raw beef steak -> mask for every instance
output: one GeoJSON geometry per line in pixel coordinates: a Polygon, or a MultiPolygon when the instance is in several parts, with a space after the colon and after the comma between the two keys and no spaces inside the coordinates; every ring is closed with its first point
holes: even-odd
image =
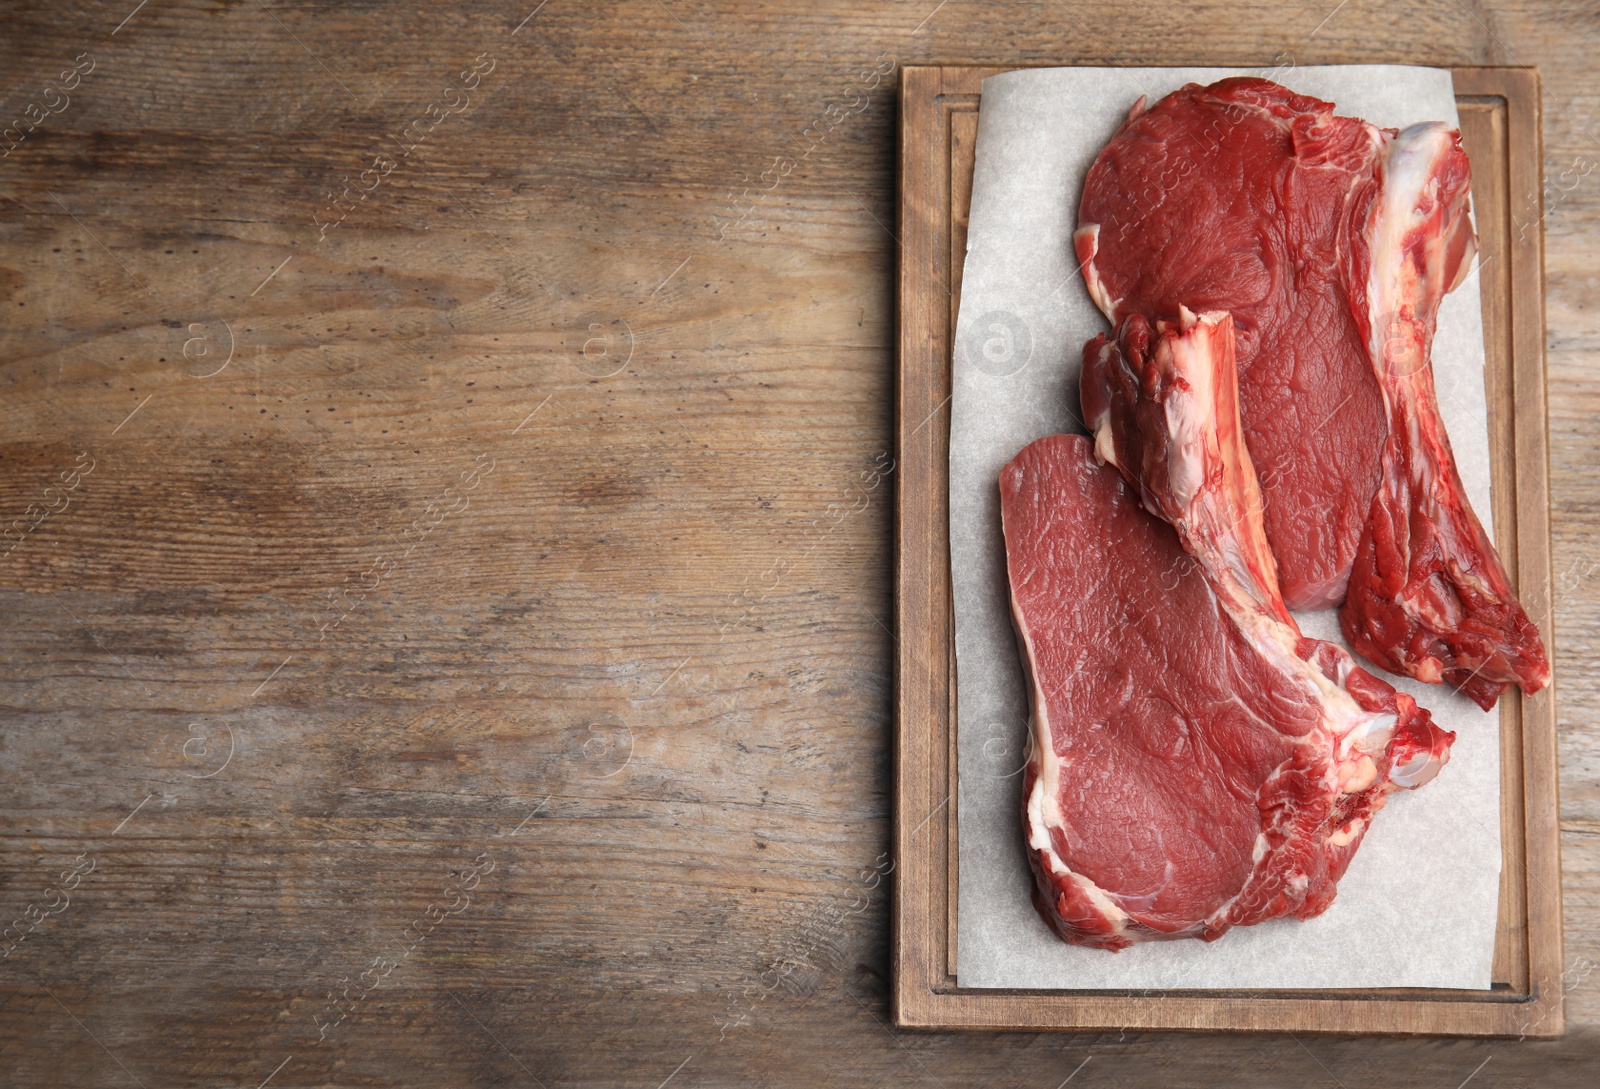
{"type": "Polygon", "coordinates": [[[1191,83],[1144,111],[1142,99],[1093,164],[1084,183],[1075,245],[1090,292],[1115,329],[1131,314],[1175,322],[1181,303],[1196,311],[1227,310],[1234,318],[1246,441],[1260,477],[1268,542],[1277,556],[1283,596],[1292,608],[1325,608],[1340,602],[1377,484],[1385,425],[1383,401],[1355,315],[1361,301],[1348,288],[1340,258],[1354,248],[1378,189],[1372,163],[1380,132],[1363,121],[1335,116],[1333,106],[1260,79],[1234,78],[1204,88],[1191,83]]]}
{"type": "Polygon", "coordinates": [[[1436,400],[1430,356],[1440,301],[1467,273],[1476,244],[1468,214],[1469,170],[1457,133],[1437,123],[1386,134],[1380,158],[1383,189],[1366,228],[1366,245],[1353,251],[1356,282],[1366,282],[1366,307],[1357,313],[1388,413],[1388,437],[1383,449],[1380,481],[1361,540],[1340,619],[1350,645],[1379,666],[1429,682],[1450,684],[1489,710],[1510,682],[1532,694],[1548,683],[1551,674],[1542,639],[1512,590],[1503,565],[1467,501],[1436,400]]]}
{"type": "MultiPolygon", "coordinates": [[[[1029,678],[1035,742],[1024,778],[1024,820],[1040,913],[1065,941],[1117,950],[1135,941],[1192,937],[1214,939],[1230,928],[1278,916],[1311,917],[1325,910],[1373,815],[1392,790],[1424,783],[1444,764],[1451,741],[1413,702],[1359,669],[1337,648],[1300,637],[1292,622],[1261,606],[1253,593],[1277,594],[1257,515],[1248,508],[1254,486],[1234,415],[1231,438],[1192,410],[1177,430],[1160,488],[1177,498],[1193,489],[1191,528],[1211,519],[1214,527],[1191,535],[1228,543],[1224,514],[1237,498],[1237,578],[1213,579],[1110,469],[1096,465],[1088,439],[1060,435],[1030,444],[1002,471],[1000,485],[1013,613],[1029,678]]],[[[1162,360],[1171,369],[1174,349],[1226,374],[1224,398],[1232,398],[1231,343],[1223,317],[1186,338],[1168,335],[1162,360]]],[[[1097,437],[1100,450],[1114,449],[1117,439],[1109,425],[1097,437]]],[[[1105,345],[1102,372],[1118,365],[1115,347],[1105,345]]],[[[1215,405],[1209,393],[1178,407],[1215,405]]]]}
{"type": "Polygon", "coordinates": [[[1172,323],[1182,305],[1233,314],[1245,440],[1259,473],[1267,541],[1276,557],[1282,597],[1291,608],[1318,608],[1344,601],[1340,622],[1351,646],[1385,669],[1461,689],[1487,710],[1510,682],[1534,693],[1551,675],[1540,633],[1527,617],[1465,496],[1435,399],[1430,353],[1439,301],[1464,278],[1476,246],[1468,207],[1468,164],[1456,132],[1434,122],[1397,132],[1334,114],[1331,105],[1258,79],[1229,79],[1205,88],[1190,84],[1144,111],[1142,99],[1087,174],[1075,244],[1090,294],[1117,327],[1132,315],[1172,323]]]}

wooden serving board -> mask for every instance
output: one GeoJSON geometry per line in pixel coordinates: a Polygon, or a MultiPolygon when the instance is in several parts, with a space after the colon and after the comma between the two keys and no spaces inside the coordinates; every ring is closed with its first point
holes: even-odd
{"type": "MultiPolygon", "coordinates": [[[[905,1027],[1014,1029],[1189,1029],[1555,1037],[1563,1031],[1556,718],[1553,686],[1529,699],[1512,690],[1501,699],[1503,867],[1492,991],[1409,989],[1148,992],[963,989],[956,984],[957,797],[954,629],[948,545],[948,447],[953,333],[958,305],[982,79],[1008,69],[946,66],[904,68],[901,101],[900,311],[897,434],[901,472],[897,517],[897,766],[894,982],[896,1021],[905,1027]]],[[[1495,536],[1522,600],[1549,642],[1552,632],[1544,346],[1540,102],[1533,68],[1455,68],[1454,79],[1464,141],[1473,165],[1473,200],[1480,238],[1495,536]]]]}

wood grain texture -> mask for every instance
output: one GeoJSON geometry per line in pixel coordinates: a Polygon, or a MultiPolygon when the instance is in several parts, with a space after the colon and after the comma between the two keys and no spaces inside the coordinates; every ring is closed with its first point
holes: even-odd
{"type": "Polygon", "coordinates": [[[12,4],[0,18],[0,124],[47,112],[0,167],[0,526],[27,516],[85,451],[95,465],[0,564],[0,909],[52,911],[77,856],[97,866],[0,964],[0,1084],[24,1086],[612,1086],[991,1084],[1025,1086],[1324,1085],[1592,1084],[1600,1045],[1600,639],[1595,363],[1600,346],[1600,181],[1573,163],[1600,150],[1590,62],[1600,27],[1574,7],[1425,0],[1225,4],[554,1],[510,5],[94,0],[84,5],[12,4]],[[1158,1034],[906,1033],[890,1021],[890,895],[879,858],[892,848],[893,473],[867,488],[894,447],[897,98],[859,77],[879,64],[1275,63],[1538,64],[1543,80],[1552,522],[1560,711],[1568,1035],[1554,1042],[1158,1034]],[[313,220],[482,53],[497,67],[323,240],[313,220]],[[96,61],[64,107],[46,88],[84,52],[96,61]],[[363,970],[410,950],[363,999],[363,970]]]}
{"type": "MultiPolygon", "coordinates": [[[[948,528],[948,453],[919,440],[925,410],[951,388],[951,351],[974,165],[976,120],[982,80],[1006,69],[946,66],[905,69],[902,90],[902,235],[912,254],[929,245],[949,252],[949,264],[931,268],[910,259],[901,268],[899,594],[910,610],[901,614],[898,679],[903,707],[897,722],[898,852],[902,862],[896,909],[895,1011],[899,1024],[917,1028],[1107,1029],[1134,1023],[1153,1029],[1191,1028],[1555,1037],[1564,1029],[1563,1010],[1555,700],[1551,687],[1530,698],[1514,691],[1500,701],[1502,865],[1492,991],[1477,992],[1422,989],[1331,990],[1293,995],[1238,990],[1192,993],[979,990],[958,986],[957,797],[955,632],[950,603],[948,547],[930,548],[921,535],[929,521],[948,528]],[[930,716],[921,694],[929,688],[949,693],[941,712],[930,716]]],[[[1474,164],[1474,206],[1484,271],[1476,284],[1482,301],[1496,538],[1533,615],[1547,615],[1551,579],[1539,233],[1512,227],[1537,211],[1511,198],[1513,165],[1538,161],[1538,84],[1531,68],[1456,68],[1455,74],[1463,143],[1474,164]]]]}

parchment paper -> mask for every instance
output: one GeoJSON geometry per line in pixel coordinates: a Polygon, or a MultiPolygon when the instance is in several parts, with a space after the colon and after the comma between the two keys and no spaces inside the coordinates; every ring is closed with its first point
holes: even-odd
{"type": "MultiPolygon", "coordinates": [[[[1245,71],[1228,69],[1080,68],[1020,71],[989,78],[983,85],[968,242],[956,337],[950,463],[951,550],[958,659],[959,847],[958,981],[965,987],[1166,989],[1221,988],[1490,987],[1500,868],[1498,718],[1447,689],[1382,675],[1432,711],[1436,722],[1458,735],[1450,762],[1431,784],[1391,796],[1341,883],[1335,905],[1313,921],[1278,920],[1232,931],[1213,944],[1193,940],[1141,944],[1117,954],[1065,945],[1049,931],[1032,906],[1020,818],[1020,769],[1026,750],[1028,704],[1008,607],[997,481],[999,471],[1026,443],[1048,434],[1078,431],[1077,374],[1082,344],[1108,325],[1090,301],[1070,254],[1080,190],[1088,166],[1141,93],[1155,100],[1188,82],[1207,83],[1245,71]]],[[[1433,356],[1442,410],[1471,501],[1487,526],[1492,523],[1479,287],[1476,270],[1442,306],[1433,356]]],[[[1296,91],[1337,103],[1339,112],[1390,128],[1433,119],[1458,124],[1449,72],[1398,66],[1343,66],[1263,73],[1296,91]]],[[[1338,641],[1335,612],[1299,615],[1306,634],[1338,641]]]]}

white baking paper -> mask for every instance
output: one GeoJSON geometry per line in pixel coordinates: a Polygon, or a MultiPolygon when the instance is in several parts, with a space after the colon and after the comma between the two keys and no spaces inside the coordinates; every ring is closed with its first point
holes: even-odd
{"type": "MultiPolygon", "coordinates": [[[[1500,868],[1498,718],[1447,689],[1383,675],[1432,711],[1436,722],[1458,734],[1450,762],[1433,783],[1392,796],[1372,827],[1327,913],[1310,921],[1278,920],[1229,932],[1214,944],[1192,940],[1141,944],[1119,953],[1068,946],[1052,934],[1033,909],[1020,818],[1020,766],[1026,747],[1028,704],[1008,607],[997,481],[999,470],[1028,442],[1053,433],[1079,431],[1077,373],[1083,342],[1108,327],[1085,292],[1070,246],[1083,175],[1136,99],[1247,72],[1226,69],[1077,68],[1016,71],[983,83],[968,241],[956,337],[950,461],[950,530],[958,661],[959,831],[958,981],[962,987],[1072,989],[1490,987],[1500,868]]],[[[1442,306],[1433,356],[1442,408],[1470,500],[1489,525],[1490,485],[1479,286],[1475,273],[1442,306]]],[[[1435,119],[1458,124],[1449,72],[1397,66],[1342,66],[1261,73],[1385,128],[1435,119]]],[[[1331,611],[1298,617],[1306,634],[1338,641],[1337,615],[1331,611]]]]}

